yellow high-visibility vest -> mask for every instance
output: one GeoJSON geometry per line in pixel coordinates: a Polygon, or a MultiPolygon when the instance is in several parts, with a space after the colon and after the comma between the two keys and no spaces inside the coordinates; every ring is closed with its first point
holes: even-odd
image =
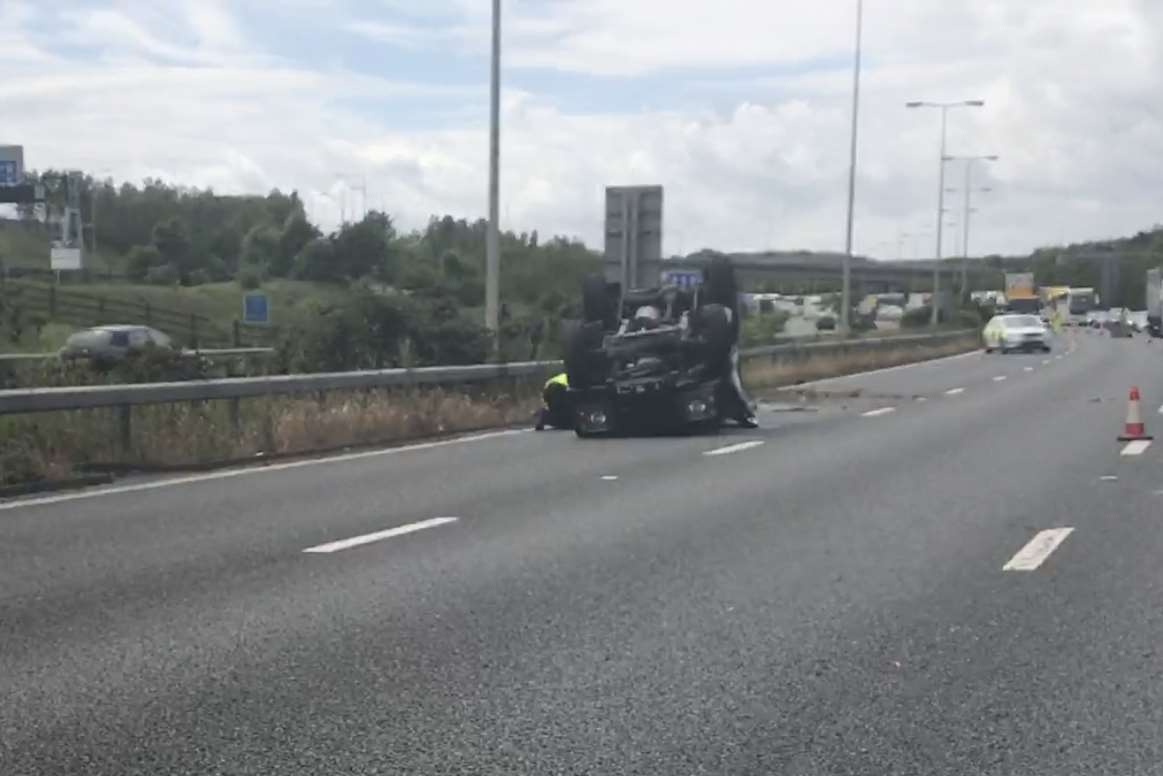
{"type": "Polygon", "coordinates": [[[562,372],[554,376],[547,380],[544,387],[548,389],[551,385],[558,384],[568,388],[568,380],[566,372],[562,372]]]}

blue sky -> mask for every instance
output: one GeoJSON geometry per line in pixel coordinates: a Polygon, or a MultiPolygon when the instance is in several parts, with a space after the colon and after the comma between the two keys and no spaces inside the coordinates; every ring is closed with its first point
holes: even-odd
{"type": "MultiPolygon", "coordinates": [[[[0,141],[24,143],[30,167],[73,166],[133,181],[150,175],[227,192],[297,188],[318,220],[328,225],[363,205],[355,191],[367,180],[368,206],[387,208],[405,226],[419,226],[433,213],[481,216],[486,186],[489,21],[488,0],[157,0],[69,0],[53,4],[0,0],[0,101],[6,116],[0,141]]],[[[575,235],[600,245],[602,188],[607,184],[660,183],[666,186],[665,242],[668,250],[838,248],[843,239],[854,0],[685,0],[505,0],[502,189],[504,226],[575,235]]],[[[986,99],[986,109],[951,115],[950,145],[954,153],[999,153],[1003,161],[982,169],[980,184],[994,188],[974,226],[977,251],[1019,251],[1054,242],[1132,232],[1156,223],[1153,183],[1163,172],[1163,129],[1156,96],[1160,91],[1163,11],[1151,0],[867,0],[856,237],[858,251],[883,256],[912,253],[902,235],[932,230],[937,116],[903,109],[905,99],[986,99]]]]}

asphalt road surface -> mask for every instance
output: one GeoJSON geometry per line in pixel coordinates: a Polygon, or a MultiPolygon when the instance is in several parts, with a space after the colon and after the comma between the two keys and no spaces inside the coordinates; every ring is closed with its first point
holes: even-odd
{"type": "Polygon", "coordinates": [[[974,355],[819,384],[801,412],[763,412],[763,428],[708,437],[582,441],[567,433],[513,432],[258,470],[122,483],[115,488],[0,504],[0,774],[979,774],[1142,774],[1163,772],[1163,470],[1159,446],[1119,444],[1130,385],[1142,388],[1147,426],[1163,432],[1163,345],[1082,333],[1045,355],[974,355]]]}

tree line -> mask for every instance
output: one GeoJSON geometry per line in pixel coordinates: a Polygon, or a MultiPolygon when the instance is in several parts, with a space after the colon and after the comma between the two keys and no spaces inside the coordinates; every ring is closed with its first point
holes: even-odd
{"type": "MultiPolygon", "coordinates": [[[[352,302],[343,309],[318,309],[316,319],[305,322],[287,358],[299,369],[316,362],[328,368],[386,365],[402,362],[447,363],[483,360],[490,340],[478,323],[484,295],[486,221],[434,215],[422,229],[400,231],[389,213],[374,211],[327,232],[311,221],[297,192],[272,191],[264,195],[225,195],[150,179],[139,185],[50,172],[29,174],[30,182],[44,182],[59,205],[70,192],[79,203],[89,245],[98,248],[97,272],[106,269],[134,283],[189,286],[234,280],[246,289],[257,288],[267,279],[283,278],[345,285],[353,289],[352,302]]],[[[521,332],[512,356],[529,357],[529,342],[552,341],[558,321],[574,312],[583,275],[598,270],[599,257],[578,240],[559,236],[545,241],[536,233],[501,233],[503,333],[521,332]]],[[[21,206],[22,219],[39,219],[37,208],[21,206]]]]}

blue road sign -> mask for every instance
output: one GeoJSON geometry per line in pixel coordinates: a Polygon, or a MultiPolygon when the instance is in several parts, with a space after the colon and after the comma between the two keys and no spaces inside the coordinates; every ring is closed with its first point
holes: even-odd
{"type": "Polygon", "coordinates": [[[16,160],[10,160],[6,161],[0,161],[0,186],[14,186],[19,183],[18,176],[18,166],[16,160]]]}
{"type": "Polygon", "coordinates": [[[686,289],[692,289],[698,286],[702,280],[702,273],[697,270],[667,270],[662,273],[662,285],[671,285],[686,289]]]}
{"type": "Polygon", "coordinates": [[[268,296],[262,292],[250,292],[244,295],[243,306],[243,319],[244,323],[261,324],[270,324],[270,308],[268,296]]]}

